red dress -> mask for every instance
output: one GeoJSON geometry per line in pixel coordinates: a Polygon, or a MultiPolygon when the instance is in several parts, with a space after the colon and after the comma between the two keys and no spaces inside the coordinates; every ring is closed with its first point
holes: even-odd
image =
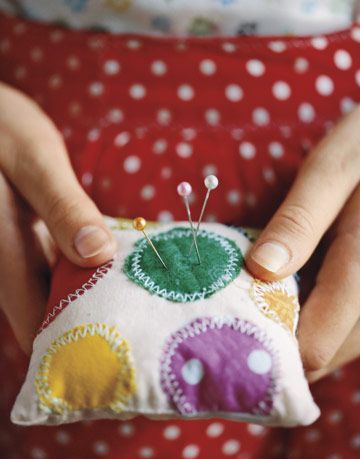
{"type": "MultiPolygon", "coordinates": [[[[191,182],[195,191],[192,212],[198,216],[204,195],[203,177],[213,172],[219,177],[221,184],[208,205],[207,219],[233,224],[263,226],[284,197],[304,156],[338,119],[360,101],[360,26],[355,24],[347,30],[318,37],[161,38],[74,31],[3,16],[0,20],[0,79],[19,88],[36,100],[54,121],[64,136],[74,169],[83,187],[105,215],[138,216],[165,221],[185,218],[184,210],[176,193],[176,185],[183,180],[191,182]]],[[[220,420],[194,421],[151,421],[141,418],[128,422],[104,421],[79,423],[65,426],[20,428],[9,424],[9,411],[25,373],[26,360],[21,354],[5,321],[1,318],[0,353],[0,455],[2,459],[118,458],[125,459],[231,458],[350,459],[360,456],[360,408],[360,362],[353,363],[313,387],[314,395],[322,410],[321,419],[310,427],[287,430],[266,428],[220,420]]]]}

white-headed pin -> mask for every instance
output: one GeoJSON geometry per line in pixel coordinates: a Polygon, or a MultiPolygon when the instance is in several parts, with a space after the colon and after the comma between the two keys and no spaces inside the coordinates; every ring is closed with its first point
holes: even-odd
{"type": "Polygon", "coordinates": [[[201,264],[201,260],[200,255],[198,248],[195,231],[192,220],[189,203],[188,197],[190,196],[192,192],[192,188],[189,182],[181,182],[177,187],[177,191],[180,197],[182,197],[186,208],[187,214],[191,229],[193,238],[193,244],[195,244],[195,246],[199,263],[200,264],[201,264]]]}
{"type": "MultiPolygon", "coordinates": [[[[205,187],[207,188],[206,196],[205,197],[201,211],[197,225],[195,233],[196,237],[197,236],[202,220],[208,201],[211,191],[217,188],[219,183],[219,182],[218,178],[214,175],[208,175],[204,180],[205,187]]],[[[190,253],[194,244],[192,243],[189,254],[190,253]]]]}
{"type": "Polygon", "coordinates": [[[133,220],[133,226],[136,230],[141,231],[149,244],[153,250],[164,267],[166,269],[168,268],[167,267],[164,262],[159,253],[150,239],[146,233],[145,230],[147,222],[146,221],[143,217],[138,217],[133,220]]]}

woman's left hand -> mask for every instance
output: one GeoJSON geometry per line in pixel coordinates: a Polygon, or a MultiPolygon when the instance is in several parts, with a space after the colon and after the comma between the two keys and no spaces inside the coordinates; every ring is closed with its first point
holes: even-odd
{"type": "Polygon", "coordinates": [[[255,276],[268,281],[278,280],[290,275],[300,269],[308,260],[329,228],[330,243],[317,277],[316,282],[301,311],[298,335],[304,366],[310,381],[316,380],[360,355],[360,105],[343,119],[317,146],[305,160],[287,196],[248,254],[246,262],[248,268],[255,276]]]}

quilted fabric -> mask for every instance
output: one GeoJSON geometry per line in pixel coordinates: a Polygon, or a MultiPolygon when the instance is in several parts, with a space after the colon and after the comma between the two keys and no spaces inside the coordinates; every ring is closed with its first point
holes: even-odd
{"type": "Polygon", "coordinates": [[[312,398],[302,368],[295,333],[299,311],[297,284],[292,276],[280,282],[268,283],[255,280],[246,270],[242,261],[252,243],[245,231],[218,224],[204,224],[199,235],[199,247],[203,256],[203,266],[199,266],[196,257],[188,256],[191,237],[187,223],[176,223],[149,227],[148,234],[166,260],[169,270],[164,269],[139,232],[128,228],[124,222],[107,219],[119,241],[119,249],[112,261],[97,269],[84,271],[61,259],[54,273],[52,291],[46,316],[35,340],[28,373],[11,414],[12,422],[23,425],[67,423],[87,419],[112,418],[125,419],[142,414],[152,418],[187,418],[220,417],[265,424],[290,426],[311,423],[318,417],[319,411],[312,398]],[[132,270],[134,257],[139,256],[139,247],[144,258],[140,264],[143,270],[136,279],[132,270]],[[82,282],[73,289],[76,277],[82,282]],[[181,294],[169,295],[171,288],[181,294]],[[207,288],[210,284],[213,288],[208,296],[207,288]]]}

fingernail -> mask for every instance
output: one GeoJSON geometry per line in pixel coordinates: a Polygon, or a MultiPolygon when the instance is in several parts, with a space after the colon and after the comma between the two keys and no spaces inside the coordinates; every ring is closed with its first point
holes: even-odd
{"type": "Polygon", "coordinates": [[[267,270],[276,273],[287,264],[290,260],[290,254],[286,247],[276,242],[266,242],[257,247],[255,251],[251,254],[251,258],[258,264],[263,267],[267,270]]]}
{"type": "Polygon", "coordinates": [[[83,258],[89,258],[99,254],[110,243],[110,238],[107,232],[101,228],[93,225],[88,225],[80,229],[75,238],[74,243],[75,248],[79,254],[83,258]]]}

